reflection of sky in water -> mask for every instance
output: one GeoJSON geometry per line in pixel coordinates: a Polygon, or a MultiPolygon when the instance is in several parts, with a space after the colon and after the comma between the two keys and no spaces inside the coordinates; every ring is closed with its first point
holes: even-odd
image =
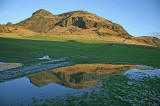
{"type": "Polygon", "coordinates": [[[42,97],[45,98],[42,96],[49,97],[62,96],[66,94],[73,93],[81,91],[83,91],[86,89],[80,90],[76,90],[71,88],[67,88],[63,86],[53,83],[51,83],[46,86],[41,87],[37,87],[31,83],[30,82],[26,77],[22,77],[24,78],[21,78],[13,80],[6,82],[0,83],[0,106],[6,106],[12,104],[17,105],[21,104],[30,103],[32,99],[32,97],[38,98],[42,97]]]}
{"type": "Polygon", "coordinates": [[[145,69],[145,68],[134,66],[136,65],[122,65],[102,64],[83,64],[81,65],[77,65],[59,68],[53,70],[42,72],[37,73],[29,76],[28,77],[24,77],[9,81],[0,83],[0,106],[7,106],[11,104],[16,105],[24,104],[26,105],[31,103],[32,101],[32,97],[40,99],[43,98],[60,96],[62,97],[66,95],[67,94],[77,93],[83,91],[89,90],[85,88],[88,88],[96,84],[100,78],[109,74],[118,74],[122,73],[126,70],[133,69],[131,68],[145,69]]]}

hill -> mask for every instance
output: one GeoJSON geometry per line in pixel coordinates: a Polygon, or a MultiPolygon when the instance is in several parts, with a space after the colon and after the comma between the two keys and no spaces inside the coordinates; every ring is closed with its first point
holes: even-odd
{"type": "Polygon", "coordinates": [[[160,46],[160,39],[153,37],[147,37],[149,36],[141,37],[135,37],[131,35],[120,25],[112,22],[95,14],[85,11],[81,10],[77,11],[73,11],[61,14],[55,15],[43,9],[40,9],[32,14],[32,16],[14,25],[10,23],[9,22],[6,26],[1,24],[0,29],[0,33],[6,33],[8,34],[14,32],[14,34],[18,33],[20,35],[27,32],[27,36],[29,35],[31,36],[35,34],[35,33],[39,33],[45,35],[66,37],[69,38],[77,38],[93,40],[102,40],[116,42],[122,43],[133,44],[151,46],[160,46]],[[17,29],[17,28],[21,30],[14,30],[12,29],[17,29]],[[9,30],[11,29],[12,31],[9,30]]]}
{"type": "Polygon", "coordinates": [[[91,31],[103,36],[108,34],[112,34],[125,37],[131,37],[121,26],[110,21],[94,14],[90,13],[86,11],[81,11],[83,10],[77,11],[69,12],[57,15],[54,15],[47,11],[42,9],[39,10],[33,13],[31,17],[25,20],[18,23],[16,24],[24,27],[34,31],[37,32],[51,32],[68,33],[72,33],[84,30],[87,30],[88,32],[92,32],[91,31]]]}

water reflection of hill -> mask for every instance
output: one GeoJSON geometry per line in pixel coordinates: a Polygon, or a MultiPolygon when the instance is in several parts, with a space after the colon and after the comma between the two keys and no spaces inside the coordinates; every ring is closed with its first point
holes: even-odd
{"type": "Polygon", "coordinates": [[[80,89],[87,88],[94,85],[99,81],[102,76],[109,74],[123,73],[126,69],[127,70],[135,68],[139,69],[143,69],[145,68],[134,66],[136,65],[122,65],[104,64],[77,64],[79,65],[70,66],[59,68],[52,70],[47,71],[38,73],[36,74],[31,75],[28,77],[32,83],[33,84],[39,87],[44,86],[49,84],[47,83],[56,83],[68,87],[76,89],[80,89]]]}

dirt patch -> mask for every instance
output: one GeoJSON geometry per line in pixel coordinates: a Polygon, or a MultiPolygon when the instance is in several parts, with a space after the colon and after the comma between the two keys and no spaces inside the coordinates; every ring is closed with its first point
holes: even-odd
{"type": "Polygon", "coordinates": [[[28,66],[23,67],[19,69],[16,69],[4,71],[0,73],[0,82],[6,81],[11,79],[15,79],[16,78],[25,76],[31,74],[44,71],[51,69],[52,69],[60,67],[67,66],[74,64],[71,62],[65,62],[63,61],[59,63],[53,63],[59,61],[63,60],[62,59],[58,59],[56,60],[57,59],[48,61],[35,64],[28,66]],[[47,64],[50,63],[52,64],[47,64]]]}
{"type": "Polygon", "coordinates": [[[20,63],[6,63],[0,62],[0,71],[4,71],[9,69],[18,68],[16,67],[21,67],[23,65],[20,63]]]}

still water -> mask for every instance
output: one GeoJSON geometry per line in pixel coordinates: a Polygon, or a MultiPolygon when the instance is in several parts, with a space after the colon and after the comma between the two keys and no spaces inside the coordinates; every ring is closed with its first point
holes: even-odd
{"type": "Polygon", "coordinates": [[[0,106],[4,106],[13,105],[15,106],[20,105],[24,105],[31,104],[34,100],[34,98],[38,98],[39,100],[50,97],[54,98],[55,97],[62,97],[66,95],[75,95],[79,93],[83,93],[84,91],[88,91],[89,89],[95,85],[104,77],[110,74],[120,74],[130,69],[136,68],[139,69],[143,69],[145,68],[134,66],[136,65],[123,65],[103,64],[81,64],[77,65],[59,68],[53,70],[49,70],[44,72],[40,72],[35,74],[24,77],[19,78],[5,82],[0,83],[0,106]]]}

